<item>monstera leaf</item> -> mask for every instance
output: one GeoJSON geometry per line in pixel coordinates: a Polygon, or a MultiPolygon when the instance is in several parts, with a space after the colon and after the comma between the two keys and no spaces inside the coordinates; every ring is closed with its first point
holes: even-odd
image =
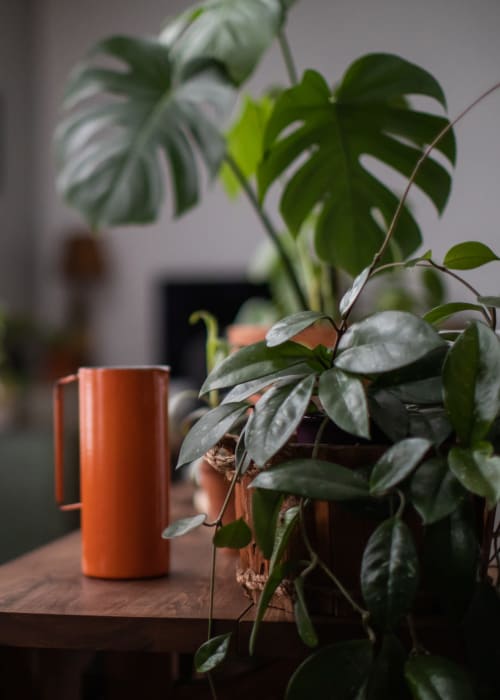
{"type": "Polygon", "coordinates": [[[262,55],[272,42],[282,23],[283,17],[283,8],[280,0],[206,0],[195,5],[168,24],[159,39],[171,46],[176,62],[182,65],[194,59],[203,58],[212,58],[223,63],[235,84],[241,84],[253,71],[262,55]]]}
{"type": "MultiPolygon", "coordinates": [[[[396,56],[384,54],[371,54],[357,60],[349,68],[340,84],[333,92],[320,74],[314,71],[307,71],[299,84],[286,91],[278,98],[265,135],[266,154],[258,172],[260,197],[264,197],[272,184],[297,163],[285,186],[280,203],[281,211],[290,230],[296,234],[312,211],[319,211],[314,246],[320,258],[355,275],[368,265],[379,247],[396,209],[399,198],[368,169],[364,159],[368,156],[408,177],[419,159],[424,145],[429,144],[448,122],[443,117],[408,109],[406,98],[410,95],[426,95],[446,107],[444,95],[438,83],[424,70],[396,56]]],[[[440,213],[443,209],[449,194],[451,181],[448,171],[433,158],[428,158],[420,169],[415,183],[432,201],[440,213]]],[[[421,240],[420,230],[409,209],[404,207],[393,239],[394,247],[386,256],[390,259],[396,253],[405,257],[417,248],[421,240]]],[[[453,164],[455,159],[455,140],[450,131],[436,147],[453,164]]]]}
{"type": "Polygon", "coordinates": [[[211,61],[187,65],[181,70],[176,69],[167,47],[159,42],[116,36],[97,45],[91,57],[75,71],[67,88],[65,106],[73,110],[58,127],[56,142],[60,164],[58,187],[69,203],[79,209],[93,226],[151,222],[157,217],[163,197],[162,159],[166,158],[172,183],[175,213],[179,215],[197,202],[199,197],[198,168],[194,143],[212,177],[217,173],[225,150],[224,140],[212,120],[217,114],[220,119],[232,102],[233,90],[220,66],[211,61]],[[114,59],[120,62],[120,68],[96,66],[97,55],[101,59],[114,59]]]}

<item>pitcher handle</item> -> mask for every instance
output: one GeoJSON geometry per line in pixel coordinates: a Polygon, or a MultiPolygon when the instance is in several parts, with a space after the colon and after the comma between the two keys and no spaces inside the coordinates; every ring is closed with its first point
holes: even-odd
{"type": "Polygon", "coordinates": [[[57,503],[62,511],[69,511],[76,510],[81,508],[81,503],[64,504],[64,392],[64,387],[68,384],[78,380],[78,374],[72,374],[57,380],[54,386],[53,393],[54,429],[54,454],[55,476],[55,499],[57,503]]]}

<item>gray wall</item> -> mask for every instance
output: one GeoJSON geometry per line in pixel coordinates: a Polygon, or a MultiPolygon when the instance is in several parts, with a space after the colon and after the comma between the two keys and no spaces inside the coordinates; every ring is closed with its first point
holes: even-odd
{"type": "MultiPolygon", "coordinates": [[[[500,3],[496,0],[378,0],[299,0],[292,13],[288,31],[299,69],[316,66],[335,82],[353,58],[370,51],[396,52],[430,70],[441,81],[449,100],[451,116],[500,78],[500,3]]],[[[155,361],[154,281],[186,273],[202,274],[205,269],[216,275],[244,271],[247,259],[263,235],[246,203],[228,205],[217,187],[209,191],[202,205],[180,220],[172,221],[168,204],[159,224],[138,230],[128,229],[102,233],[114,270],[109,282],[99,293],[95,325],[98,341],[98,361],[105,363],[134,363],[155,361]]],[[[157,33],[164,16],[190,5],[179,0],[144,0],[140,3],[121,0],[37,0],[33,17],[36,39],[33,46],[35,118],[31,123],[36,149],[28,190],[34,185],[36,292],[38,312],[56,322],[62,313],[61,287],[54,270],[61,237],[68,231],[83,224],[78,215],[65,207],[55,194],[50,139],[57,118],[64,81],[71,67],[97,39],[110,33],[157,33]]],[[[425,227],[425,245],[441,255],[453,241],[478,237],[500,250],[497,220],[498,185],[500,92],[483,104],[457,128],[459,155],[452,198],[444,218],[439,221],[428,203],[417,197],[415,203],[425,227]]],[[[251,85],[256,90],[285,78],[279,53],[273,47],[251,85]]],[[[25,149],[26,99],[10,87],[7,91],[12,110],[20,110],[15,147],[25,149]]],[[[16,253],[15,266],[9,267],[5,278],[15,281],[21,268],[22,249],[26,252],[26,238],[9,237],[9,258],[16,253]]],[[[490,272],[472,276],[486,293],[499,293],[498,272],[493,266],[490,272]]],[[[25,46],[17,18],[17,38],[8,49],[22,58],[25,46]]],[[[23,199],[23,181],[17,178],[17,194],[8,195],[13,210],[23,199]]],[[[17,230],[24,234],[26,211],[17,213],[17,230]]],[[[18,8],[25,4],[7,0],[8,7],[18,8]]],[[[26,167],[26,157],[17,167],[26,167]]],[[[0,245],[7,247],[3,236],[0,245]]]]}

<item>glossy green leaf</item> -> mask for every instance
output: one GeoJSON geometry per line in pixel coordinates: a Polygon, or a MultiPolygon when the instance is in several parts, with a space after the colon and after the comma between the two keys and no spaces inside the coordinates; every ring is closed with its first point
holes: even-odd
{"type": "Polygon", "coordinates": [[[365,438],[370,438],[368,405],[364,387],[360,379],[346,374],[335,367],[320,374],[319,391],[319,397],[325,411],[334,423],[347,432],[365,438]]]}
{"type": "Polygon", "coordinates": [[[249,651],[250,655],[254,654],[261,623],[267,609],[276,590],[286,576],[287,568],[285,564],[278,564],[270,572],[258,601],[257,608],[249,642],[249,651]]]}
{"type": "Polygon", "coordinates": [[[242,517],[217,529],[212,541],[216,547],[224,547],[238,549],[242,548],[250,544],[252,537],[252,533],[249,527],[242,517]]]}
{"type": "MultiPolygon", "coordinates": [[[[273,106],[274,101],[270,96],[265,95],[259,99],[255,99],[245,94],[240,114],[226,135],[226,145],[228,153],[246,180],[250,180],[256,173],[257,167],[263,156],[263,146],[264,130],[273,106]]],[[[241,190],[241,182],[234,174],[229,165],[225,162],[220,171],[220,178],[227,193],[230,197],[235,197],[241,190]]]]}
{"type": "Polygon", "coordinates": [[[307,646],[312,648],[318,646],[318,638],[309,614],[306,603],[303,589],[304,581],[301,577],[297,577],[294,581],[295,594],[294,613],[295,620],[299,636],[303,642],[307,646]]]}
{"type": "Polygon", "coordinates": [[[392,630],[411,609],[418,585],[418,560],[411,533],[406,525],[398,518],[391,518],[380,525],[371,536],[364,551],[361,567],[361,586],[364,599],[375,623],[384,630],[392,630]]]}
{"type": "Polygon", "coordinates": [[[415,362],[444,344],[444,342],[432,327],[420,318],[408,312],[394,311],[383,311],[375,314],[358,323],[352,325],[342,338],[339,344],[340,353],[335,361],[336,366],[346,371],[362,374],[376,374],[391,371],[415,362]]]}
{"type": "Polygon", "coordinates": [[[446,254],[443,263],[444,266],[450,269],[455,269],[464,270],[476,268],[488,263],[499,259],[493,251],[486,245],[478,241],[469,241],[454,245],[446,254]]]}
{"type": "Polygon", "coordinates": [[[414,437],[424,438],[428,440],[438,447],[452,434],[453,428],[445,411],[440,408],[430,409],[408,410],[409,426],[409,434],[414,437]]]}
{"type": "Polygon", "coordinates": [[[432,443],[428,440],[414,437],[405,439],[397,443],[388,449],[376,463],[371,473],[370,480],[370,491],[372,495],[379,495],[400,483],[404,479],[411,473],[416,466],[423,458],[426,452],[432,447],[432,443]]]}
{"type": "Polygon", "coordinates": [[[460,441],[465,445],[473,445],[483,439],[500,410],[500,343],[495,333],[482,323],[475,322],[464,331],[450,348],[443,367],[444,403],[460,441]]]}
{"type": "Polygon", "coordinates": [[[57,187],[69,204],[80,210],[92,227],[151,222],[157,218],[164,197],[163,158],[167,160],[175,212],[178,216],[198,202],[200,193],[196,148],[212,177],[217,173],[225,151],[224,140],[215,124],[215,116],[219,119],[228,111],[233,99],[233,91],[221,69],[212,62],[199,63],[184,72],[176,73],[169,49],[159,42],[115,35],[98,44],[89,57],[73,73],[66,91],[66,108],[75,108],[59,125],[56,135],[58,166],[57,187]],[[98,64],[97,56],[104,65],[111,58],[121,63],[118,68],[104,67],[98,64]]]}
{"type": "Polygon", "coordinates": [[[278,387],[283,387],[296,382],[302,377],[313,374],[315,370],[309,365],[305,363],[299,363],[260,378],[238,384],[230,390],[224,398],[222,403],[232,403],[245,400],[267,388],[271,385],[278,387]]]}
{"type": "Polygon", "coordinates": [[[368,483],[364,477],[357,472],[331,462],[314,459],[296,459],[281,464],[258,474],[250,486],[306,497],[334,501],[353,500],[367,498],[369,494],[368,483]]]}
{"type": "Polygon", "coordinates": [[[272,347],[277,346],[289,340],[302,331],[311,326],[315,323],[324,319],[328,320],[329,316],[324,313],[313,311],[300,311],[277,322],[269,331],[266,336],[266,340],[268,347],[272,347]]]}
{"type": "Polygon", "coordinates": [[[366,640],[356,640],[326,646],[314,653],[301,663],[290,679],[285,696],[286,700],[349,700],[353,700],[362,687],[368,676],[372,661],[372,644],[366,640]]]}
{"type": "Polygon", "coordinates": [[[191,7],[168,24],[160,37],[162,41],[172,46],[173,55],[177,65],[185,65],[196,59],[212,58],[222,63],[236,84],[242,83],[253,71],[262,55],[272,42],[282,23],[282,8],[279,0],[205,0],[191,7]]]}
{"type": "Polygon", "coordinates": [[[162,538],[168,539],[181,536],[201,526],[206,520],[207,517],[205,513],[180,519],[169,525],[162,533],[162,538]]]}
{"type": "Polygon", "coordinates": [[[273,572],[275,567],[280,563],[285,553],[291,538],[299,522],[300,510],[298,506],[293,506],[282,513],[279,517],[274,539],[273,549],[270,561],[270,572],[273,572]]]}
{"type": "Polygon", "coordinates": [[[464,490],[449,468],[445,459],[436,457],[428,460],[421,465],[413,476],[410,487],[410,495],[412,503],[422,518],[424,524],[429,525],[447,516],[454,511],[465,496],[464,490]]]}
{"type": "Polygon", "coordinates": [[[370,275],[370,267],[366,267],[355,278],[351,287],[346,291],[341,300],[339,306],[339,310],[342,317],[344,317],[349,313],[351,309],[365,285],[370,275]]]}
{"type": "Polygon", "coordinates": [[[274,543],[275,532],[282,501],[281,495],[275,492],[255,489],[252,495],[252,515],[254,535],[257,544],[265,558],[269,559],[272,554],[274,543]]]}
{"type": "Polygon", "coordinates": [[[444,610],[457,621],[461,619],[470,602],[476,581],[479,551],[476,533],[477,521],[473,506],[470,502],[463,500],[450,515],[432,524],[426,525],[423,545],[423,557],[425,576],[429,589],[439,595],[444,610]]]}
{"type": "Polygon", "coordinates": [[[424,320],[431,324],[439,324],[453,315],[459,313],[466,311],[475,311],[481,313],[483,312],[483,308],[476,304],[461,302],[452,302],[440,305],[432,309],[423,316],[424,320]]]}
{"type": "MultiPolygon", "coordinates": [[[[289,229],[296,234],[312,211],[319,210],[315,239],[316,251],[321,259],[354,275],[358,274],[371,263],[384,238],[385,231],[396,209],[399,197],[365,168],[363,156],[371,156],[408,178],[422,151],[423,144],[429,143],[448,122],[444,118],[410,109],[395,103],[410,94],[424,94],[444,104],[444,96],[438,84],[428,73],[399,57],[387,54],[370,54],[356,60],[347,71],[334,93],[320,74],[314,71],[306,71],[300,83],[286,91],[278,98],[266,131],[266,155],[258,171],[259,191],[262,199],[274,182],[293,169],[281,197],[280,208],[289,229]],[[382,226],[372,213],[378,211],[384,222],[382,226]]],[[[417,177],[416,184],[433,202],[440,212],[444,207],[450,190],[450,175],[434,158],[426,159],[417,177]]],[[[393,238],[405,258],[417,248],[421,240],[419,228],[408,208],[404,208],[393,238]]],[[[437,146],[452,163],[456,155],[452,133],[437,146]]],[[[385,255],[390,260],[392,250],[385,255]]]]}
{"type": "Polygon", "coordinates": [[[288,342],[274,348],[267,347],[265,341],[244,347],[228,357],[211,372],[205,381],[200,391],[200,396],[214,389],[226,388],[239,384],[266,377],[276,372],[299,365],[307,364],[313,370],[321,371],[323,367],[313,352],[302,345],[292,342],[288,342]]]}
{"type": "Polygon", "coordinates": [[[443,390],[441,377],[436,376],[411,382],[404,383],[391,387],[391,393],[405,403],[420,405],[430,405],[442,403],[442,396],[443,390]]]}
{"type": "Polygon", "coordinates": [[[413,695],[414,700],[475,700],[475,695],[469,678],[462,668],[450,660],[436,656],[428,655],[418,655],[410,657],[406,665],[405,674],[413,695]]]}
{"type": "Polygon", "coordinates": [[[489,455],[480,449],[474,450],[459,448],[454,448],[449,451],[448,460],[450,469],[464,487],[473,493],[486,498],[490,507],[496,504],[500,499],[500,457],[489,455]]]}
{"type": "Polygon", "coordinates": [[[316,379],[314,375],[310,375],[297,383],[279,388],[273,387],[263,395],[255,406],[253,414],[247,423],[246,434],[246,448],[257,466],[264,466],[286,443],[295,431],[306,411],[311,398],[316,379]]]}
{"type": "Polygon", "coordinates": [[[381,390],[369,397],[369,405],[370,415],[373,421],[388,438],[393,442],[397,442],[408,436],[409,420],[407,409],[400,399],[392,393],[388,391],[381,390]]]}
{"type": "Polygon", "coordinates": [[[205,673],[211,671],[223,662],[227,655],[231,636],[231,632],[211,638],[201,645],[196,652],[194,658],[194,664],[195,668],[198,673],[205,673]]]}
{"type": "Polygon", "coordinates": [[[198,422],[194,424],[186,436],[181,446],[176,468],[178,468],[201,457],[223,437],[245,414],[248,409],[247,403],[234,403],[232,404],[222,404],[204,414],[198,422]]]}
{"type": "Polygon", "coordinates": [[[408,654],[399,640],[394,634],[384,635],[381,647],[372,667],[367,685],[359,700],[410,700],[409,690],[406,684],[404,674],[405,664],[408,654]]]}

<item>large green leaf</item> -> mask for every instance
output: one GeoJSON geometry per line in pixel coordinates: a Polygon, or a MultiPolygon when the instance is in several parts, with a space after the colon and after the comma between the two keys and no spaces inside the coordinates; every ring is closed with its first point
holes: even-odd
{"type": "Polygon", "coordinates": [[[326,646],[308,657],[295,671],[289,682],[286,693],[286,700],[343,700],[354,700],[368,676],[372,662],[372,644],[367,640],[356,640],[326,646]]]}
{"type": "Polygon", "coordinates": [[[216,547],[224,547],[238,549],[245,547],[251,542],[252,534],[248,524],[241,518],[239,518],[218,529],[213,538],[213,542],[216,547]]]}
{"type": "Polygon", "coordinates": [[[476,304],[460,302],[451,302],[449,303],[445,303],[433,308],[423,316],[424,320],[433,325],[441,323],[456,313],[460,313],[466,311],[474,311],[482,313],[484,308],[476,304]]]}
{"type": "Polygon", "coordinates": [[[275,348],[268,348],[264,340],[253,345],[244,347],[224,360],[210,373],[200,390],[201,395],[209,392],[214,389],[220,389],[262,378],[284,369],[306,364],[310,367],[312,372],[316,370],[321,371],[323,367],[314,352],[299,344],[290,341],[275,348]]]}
{"type": "Polygon", "coordinates": [[[369,494],[367,480],[357,472],[327,461],[312,459],[296,459],[281,464],[258,474],[250,485],[253,487],[278,491],[283,493],[324,500],[345,501],[367,498],[369,494]]]}
{"type": "Polygon", "coordinates": [[[500,343],[495,333],[482,323],[475,322],[464,331],[450,348],[443,367],[444,403],[459,438],[464,445],[473,445],[483,439],[500,409],[500,343]]]}
{"type": "Polygon", "coordinates": [[[282,448],[292,435],[306,412],[309,404],[316,379],[313,374],[292,385],[270,389],[259,400],[247,425],[245,438],[247,451],[258,466],[263,466],[282,448]]]}
{"type": "Polygon", "coordinates": [[[162,533],[162,538],[169,539],[183,535],[199,527],[206,521],[207,517],[205,513],[179,519],[169,525],[162,533]]]}
{"type": "Polygon", "coordinates": [[[233,387],[224,397],[223,403],[232,403],[244,400],[259,393],[264,389],[270,386],[281,387],[297,382],[303,377],[315,373],[311,366],[305,363],[301,363],[282,369],[254,380],[240,383],[233,387]]]}
{"type": "Polygon", "coordinates": [[[468,677],[462,668],[448,659],[429,655],[417,655],[410,658],[407,663],[405,673],[413,695],[414,700],[475,700],[475,695],[468,677]]]}
{"type": "Polygon", "coordinates": [[[325,411],[335,424],[347,432],[365,438],[370,438],[370,432],[368,406],[366,395],[362,382],[358,378],[348,375],[335,367],[321,374],[319,385],[319,397],[325,411]]]}
{"type": "Polygon", "coordinates": [[[252,496],[252,514],[254,535],[257,544],[265,558],[269,559],[272,554],[274,543],[276,527],[281,506],[282,500],[281,495],[275,492],[258,489],[254,489],[252,496]]]}
{"type": "Polygon", "coordinates": [[[167,25],[160,37],[162,41],[171,46],[176,63],[183,65],[195,59],[210,57],[223,63],[236,84],[243,82],[253,71],[262,55],[271,43],[280,27],[283,17],[283,11],[280,0],[205,0],[190,8],[167,25]]]}
{"type": "Polygon", "coordinates": [[[266,336],[266,342],[269,347],[273,347],[281,344],[288,340],[292,340],[295,335],[308,328],[315,323],[323,319],[332,321],[328,315],[324,313],[313,311],[300,311],[277,322],[268,332],[266,336]]]}
{"type": "Polygon", "coordinates": [[[446,254],[443,263],[444,266],[451,269],[473,269],[493,261],[499,260],[498,256],[486,245],[478,241],[469,241],[454,245],[446,254]]]}
{"type": "MultiPolygon", "coordinates": [[[[319,209],[315,243],[316,251],[322,259],[355,275],[370,264],[384,237],[386,227],[394,215],[399,197],[369,171],[362,160],[364,156],[371,156],[408,178],[421,154],[423,144],[429,144],[448,122],[442,117],[411,110],[402,105],[402,98],[414,94],[421,94],[445,104],[444,96],[437,82],[425,71],[399,57],[387,54],[370,54],[353,62],[334,93],[319,73],[307,70],[299,84],[286,91],[278,98],[266,132],[267,153],[258,171],[260,196],[264,196],[272,184],[296,164],[296,169],[288,180],[281,199],[281,211],[291,231],[296,233],[313,210],[319,209]],[[385,225],[379,225],[374,210],[381,215],[385,225]]],[[[450,189],[450,175],[435,159],[427,158],[416,179],[416,184],[433,202],[440,212],[444,208],[450,189]]],[[[421,240],[420,229],[409,210],[405,206],[394,236],[397,247],[405,257],[417,248],[421,240]]],[[[455,158],[454,136],[451,132],[438,144],[438,149],[453,163],[455,158]]]]}
{"type": "Polygon", "coordinates": [[[190,430],[184,439],[181,448],[176,468],[178,468],[201,457],[214,445],[242,418],[248,409],[247,404],[237,403],[231,404],[222,404],[206,413],[202,417],[190,430]]]}
{"type": "Polygon", "coordinates": [[[398,518],[391,518],[380,525],[371,536],[364,551],[361,568],[361,588],[367,606],[376,624],[383,629],[392,630],[404,615],[410,611],[418,584],[418,559],[411,534],[407,526],[398,518]]]}
{"type": "Polygon", "coordinates": [[[459,448],[454,448],[449,451],[448,462],[451,470],[458,480],[471,492],[486,498],[490,507],[496,504],[500,499],[500,457],[491,455],[480,449],[474,450],[459,448]]]}
{"type": "Polygon", "coordinates": [[[372,471],[370,478],[370,491],[372,495],[379,495],[398,484],[409,475],[431,447],[432,443],[425,439],[412,437],[405,439],[397,443],[388,449],[377,462],[372,471]]]}
{"type": "Polygon", "coordinates": [[[318,638],[308,611],[304,593],[304,579],[299,576],[294,581],[295,594],[294,615],[298,633],[303,643],[310,647],[316,647],[318,644],[318,638]]]}
{"type": "Polygon", "coordinates": [[[211,638],[199,647],[194,656],[194,664],[197,672],[202,673],[209,672],[222,663],[227,655],[231,636],[231,632],[211,638]]]}
{"type": "Polygon", "coordinates": [[[97,226],[152,222],[157,216],[164,196],[163,157],[167,159],[176,215],[181,214],[199,200],[198,167],[194,143],[212,176],[217,173],[225,150],[224,140],[214,123],[214,117],[225,114],[232,101],[232,88],[218,66],[205,62],[175,73],[168,48],[158,42],[116,35],[98,44],[89,58],[76,69],[67,87],[65,104],[68,109],[77,106],[59,125],[56,135],[59,170],[57,186],[69,203],[81,211],[91,225],[97,226]],[[102,59],[115,59],[121,63],[119,69],[97,65],[97,55],[102,59]]]}
{"type": "Polygon", "coordinates": [[[352,325],[344,335],[339,344],[339,354],[335,362],[336,366],[348,372],[364,374],[376,374],[391,371],[411,364],[444,345],[444,341],[432,327],[420,318],[408,312],[398,311],[383,311],[372,315],[360,322],[352,325]]]}
{"type": "Polygon", "coordinates": [[[409,691],[406,684],[404,674],[405,663],[407,659],[407,652],[397,637],[392,634],[384,635],[380,650],[371,669],[369,680],[363,694],[360,696],[360,700],[409,700],[409,691]]]}
{"type": "MultiPolygon", "coordinates": [[[[263,154],[263,144],[264,130],[273,105],[273,100],[267,94],[259,100],[255,100],[247,94],[244,98],[239,118],[232,125],[226,136],[226,144],[228,153],[231,157],[247,180],[254,176],[263,154]]],[[[226,191],[230,197],[235,197],[241,189],[241,183],[236,177],[227,163],[223,163],[220,173],[220,177],[226,191]]]]}
{"type": "Polygon", "coordinates": [[[465,497],[465,492],[449,468],[445,459],[439,457],[435,457],[424,462],[413,476],[410,487],[410,495],[413,504],[427,526],[449,515],[465,497]]]}

